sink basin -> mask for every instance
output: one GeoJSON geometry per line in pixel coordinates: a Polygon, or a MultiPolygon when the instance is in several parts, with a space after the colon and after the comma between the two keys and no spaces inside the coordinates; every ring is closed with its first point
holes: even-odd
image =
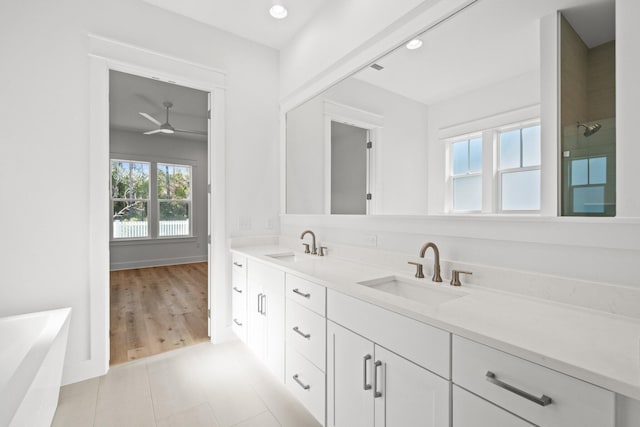
{"type": "Polygon", "coordinates": [[[296,262],[303,258],[297,255],[292,252],[287,252],[285,253],[267,254],[266,256],[273,259],[286,262],[296,262]]]}
{"type": "Polygon", "coordinates": [[[406,279],[395,276],[388,276],[380,278],[359,282],[359,284],[387,293],[418,302],[431,305],[438,305],[461,297],[468,294],[457,290],[445,289],[437,289],[436,286],[445,286],[443,285],[437,285],[425,280],[422,281],[406,279]]]}

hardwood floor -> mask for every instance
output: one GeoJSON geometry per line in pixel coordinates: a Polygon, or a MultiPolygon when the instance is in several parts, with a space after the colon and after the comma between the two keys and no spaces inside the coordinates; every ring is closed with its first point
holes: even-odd
{"type": "Polygon", "coordinates": [[[208,341],[207,328],[207,262],[190,264],[116,271],[110,272],[110,364],[114,365],[201,342],[208,341]]]}

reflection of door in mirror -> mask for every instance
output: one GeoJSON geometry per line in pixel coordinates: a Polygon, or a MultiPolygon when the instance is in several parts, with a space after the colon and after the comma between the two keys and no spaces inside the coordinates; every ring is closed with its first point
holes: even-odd
{"type": "Polygon", "coordinates": [[[330,198],[331,214],[350,214],[363,215],[367,213],[368,177],[368,141],[368,130],[345,123],[331,121],[331,191],[330,198]]]}
{"type": "Polygon", "coordinates": [[[615,29],[614,2],[595,7],[583,7],[567,10],[560,16],[561,36],[561,142],[562,159],[561,166],[562,183],[561,188],[562,194],[561,215],[566,216],[615,216],[616,135],[615,116],[615,29]]]}

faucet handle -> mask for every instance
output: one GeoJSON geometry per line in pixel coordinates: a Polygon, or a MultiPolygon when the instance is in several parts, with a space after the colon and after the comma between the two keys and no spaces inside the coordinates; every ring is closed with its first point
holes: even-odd
{"type": "Polygon", "coordinates": [[[459,274],[466,274],[470,275],[474,274],[472,272],[457,270],[452,270],[452,277],[450,283],[450,285],[455,286],[461,286],[461,283],[459,278],[459,274]]]}
{"type": "Polygon", "coordinates": [[[303,243],[304,248],[305,248],[304,252],[305,254],[309,254],[310,252],[310,247],[308,243],[303,243]]]}
{"type": "Polygon", "coordinates": [[[416,271],[415,276],[417,278],[424,278],[423,266],[421,263],[413,262],[408,262],[408,264],[417,266],[416,267],[416,271]]]}
{"type": "Polygon", "coordinates": [[[325,256],[325,250],[329,249],[325,246],[319,246],[318,249],[318,256],[325,256]]]}

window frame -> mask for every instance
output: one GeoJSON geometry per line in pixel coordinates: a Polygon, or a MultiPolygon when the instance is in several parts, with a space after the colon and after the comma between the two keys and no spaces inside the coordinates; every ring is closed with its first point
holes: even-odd
{"type": "MultiPolygon", "coordinates": [[[[111,221],[109,223],[110,232],[109,243],[124,245],[139,243],[137,244],[161,243],[169,240],[194,241],[197,237],[196,212],[195,214],[196,204],[194,193],[197,189],[195,183],[195,176],[198,164],[196,160],[173,158],[156,157],[146,155],[111,152],[109,158],[109,165],[110,169],[113,161],[122,161],[136,163],[147,163],[150,165],[149,180],[149,197],[147,210],[148,226],[148,237],[124,238],[113,238],[113,206],[111,201],[109,204],[111,209],[110,214],[111,221]],[[180,166],[186,166],[191,169],[190,184],[190,202],[189,235],[171,236],[159,236],[159,205],[157,191],[157,164],[164,164],[180,166]]],[[[111,200],[113,195],[112,189],[111,174],[109,174],[110,179],[109,183],[110,195],[111,200]]]]}
{"type": "MultiPolygon", "coordinates": [[[[505,174],[517,172],[540,171],[540,180],[541,182],[542,154],[538,165],[531,166],[502,169],[500,167],[501,160],[500,155],[501,151],[500,146],[500,134],[515,130],[520,130],[520,164],[523,165],[523,150],[522,129],[537,126],[541,126],[539,119],[516,123],[493,129],[494,137],[495,177],[496,200],[495,212],[499,214],[540,214],[542,206],[542,186],[539,182],[540,194],[540,208],[536,210],[512,210],[502,209],[502,203],[503,199],[502,190],[502,179],[505,174]]],[[[542,149],[542,134],[540,140],[540,149],[542,149]]]]}
{"type": "Polygon", "coordinates": [[[111,219],[110,224],[110,241],[131,241],[146,240],[150,239],[152,234],[151,229],[151,215],[152,177],[152,166],[151,162],[143,160],[134,160],[133,159],[115,158],[110,158],[110,181],[109,185],[110,189],[110,214],[111,219]],[[111,172],[113,167],[113,162],[122,162],[144,164],[148,165],[149,170],[148,179],[148,191],[147,189],[148,199],[136,198],[114,198],[113,183],[111,172]],[[146,203],[147,227],[147,235],[138,237],[124,237],[118,238],[114,237],[114,202],[127,202],[129,201],[135,202],[140,201],[146,203]]]}
{"type": "Polygon", "coordinates": [[[483,187],[484,175],[484,166],[482,161],[483,155],[481,155],[481,167],[479,172],[470,172],[471,155],[470,154],[470,141],[474,139],[480,139],[481,147],[481,153],[484,153],[484,137],[483,132],[475,132],[469,134],[463,135],[453,138],[448,138],[448,152],[449,154],[448,171],[450,202],[449,210],[453,214],[474,214],[481,213],[483,210],[484,191],[483,187]],[[481,199],[480,208],[476,210],[455,210],[455,188],[454,183],[456,179],[463,178],[478,177],[479,175],[481,182],[481,199]],[[453,147],[455,143],[467,142],[468,162],[469,164],[466,172],[459,174],[454,174],[454,162],[453,147]]]}
{"type": "Polygon", "coordinates": [[[188,164],[165,161],[157,161],[155,164],[155,177],[156,189],[154,194],[156,199],[156,234],[155,238],[161,240],[168,239],[185,238],[194,237],[193,228],[194,221],[193,220],[193,173],[194,167],[188,164]],[[158,195],[157,183],[158,169],[159,165],[163,165],[185,167],[189,169],[189,199],[161,199],[158,195]],[[160,233],[160,204],[163,202],[172,202],[170,201],[184,202],[188,202],[189,222],[189,231],[187,235],[161,236],[160,233]]]}

